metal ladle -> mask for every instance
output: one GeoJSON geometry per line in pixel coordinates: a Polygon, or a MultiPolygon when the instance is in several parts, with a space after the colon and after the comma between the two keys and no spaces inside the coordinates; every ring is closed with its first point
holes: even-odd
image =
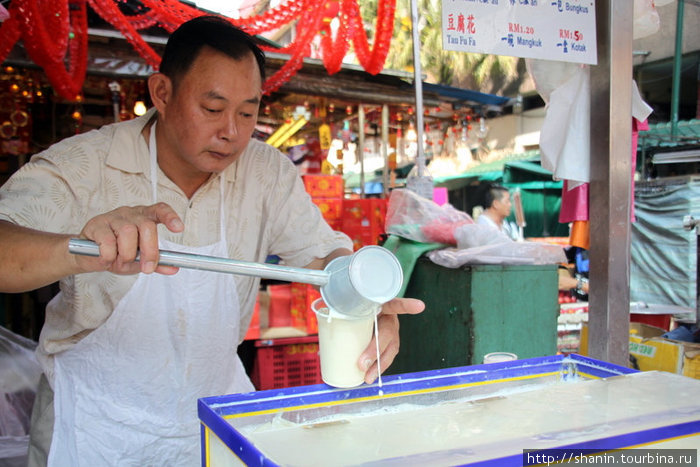
{"type": "MultiPolygon", "coordinates": [[[[395,256],[387,249],[377,246],[365,246],[351,255],[336,258],[329,263],[324,270],[317,270],[235,260],[225,258],[163,250],[159,250],[159,264],[163,265],[207,271],[244,275],[270,279],[305,283],[320,286],[320,292],[326,304],[340,314],[350,317],[357,317],[375,313],[380,305],[396,297],[402,285],[403,275],[400,264],[395,256]]],[[[99,246],[93,241],[81,239],[69,239],[69,253],[95,257],[99,257],[99,246]]]]}

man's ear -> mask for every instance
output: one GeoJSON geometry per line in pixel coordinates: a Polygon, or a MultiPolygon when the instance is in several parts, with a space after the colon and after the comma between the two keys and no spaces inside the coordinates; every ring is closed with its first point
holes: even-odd
{"type": "Polygon", "coordinates": [[[172,95],[172,82],[167,76],[161,73],[154,73],[148,79],[148,87],[151,99],[159,114],[163,115],[172,95]]]}

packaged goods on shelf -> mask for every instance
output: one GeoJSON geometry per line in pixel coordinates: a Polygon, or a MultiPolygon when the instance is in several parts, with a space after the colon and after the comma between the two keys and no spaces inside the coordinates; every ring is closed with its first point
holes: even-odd
{"type": "Polygon", "coordinates": [[[322,175],[311,174],[307,175],[303,175],[302,177],[306,190],[312,198],[342,198],[344,195],[344,181],[341,175],[322,175]]]}

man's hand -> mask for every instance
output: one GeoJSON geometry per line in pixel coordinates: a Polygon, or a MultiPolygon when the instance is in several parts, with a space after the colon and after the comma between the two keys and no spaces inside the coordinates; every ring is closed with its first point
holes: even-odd
{"type": "MultiPolygon", "coordinates": [[[[399,350],[399,325],[398,314],[416,314],[420,313],[424,310],[425,305],[421,300],[409,298],[396,298],[384,304],[378,318],[380,361],[380,368],[382,372],[388,368],[393,361],[399,350]]],[[[365,376],[365,382],[369,384],[373,383],[378,377],[378,373],[376,343],[377,336],[375,335],[366,349],[361,355],[358,363],[362,369],[366,371],[365,376]]]]}
{"type": "Polygon", "coordinates": [[[69,239],[78,235],[46,232],[23,227],[0,219],[0,292],[17,293],[37,289],[71,275],[87,272],[108,271],[121,274],[129,274],[157,272],[165,274],[174,274],[179,268],[164,266],[156,266],[159,255],[157,233],[157,225],[162,222],[171,232],[181,232],[184,226],[176,212],[164,202],[149,206],[123,207],[95,217],[87,222],[79,236],[96,242],[100,249],[100,257],[93,257],[71,254],[68,249],[69,239]],[[140,249],[141,263],[133,262],[140,249]]]}
{"type": "Polygon", "coordinates": [[[184,225],[175,211],[166,203],[158,203],[150,206],[122,207],[95,217],[88,221],[80,234],[81,238],[92,240],[99,246],[100,257],[75,256],[75,260],[81,270],[86,272],[109,271],[118,274],[135,274],[139,272],[148,273],[156,272],[164,274],[174,274],[179,269],[171,266],[158,266],[159,255],[157,225],[163,223],[171,232],[182,232],[184,225]],[[135,262],[136,254],[140,254],[140,262],[135,262]]]}

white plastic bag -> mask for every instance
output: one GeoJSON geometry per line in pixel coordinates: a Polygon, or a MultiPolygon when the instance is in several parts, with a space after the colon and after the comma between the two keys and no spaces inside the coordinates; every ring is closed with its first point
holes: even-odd
{"type": "Polygon", "coordinates": [[[386,215],[385,228],[387,233],[418,242],[425,243],[442,243],[452,245],[456,244],[454,233],[455,229],[462,225],[475,223],[467,213],[458,210],[449,204],[440,205],[407,189],[396,189],[391,192],[386,215]]]}
{"type": "Polygon", "coordinates": [[[468,249],[488,245],[514,242],[507,234],[506,234],[494,227],[484,224],[475,223],[458,227],[455,231],[455,236],[457,248],[462,249],[468,249]]]}
{"type": "Polygon", "coordinates": [[[475,224],[459,226],[455,231],[455,235],[457,242],[457,248],[448,248],[440,250],[432,251],[427,254],[430,260],[439,265],[450,268],[457,268],[467,264],[505,264],[509,265],[524,264],[531,264],[536,265],[566,263],[566,256],[561,246],[535,242],[522,241],[515,242],[496,229],[487,225],[475,224]]]}
{"type": "Polygon", "coordinates": [[[634,0],[634,7],[633,39],[640,39],[655,34],[660,28],[660,19],[653,0],[634,0]]]}
{"type": "Polygon", "coordinates": [[[575,73],[551,93],[540,135],[540,149],[542,157],[542,167],[551,171],[556,179],[573,180],[584,183],[590,181],[590,86],[589,67],[585,66],[578,66],[575,73]]]}
{"type": "Polygon", "coordinates": [[[29,439],[29,427],[34,400],[42,371],[36,359],[34,352],[37,344],[30,340],[15,334],[0,326],[0,465],[17,466],[26,464],[26,458],[29,439]]]}
{"type": "Polygon", "coordinates": [[[447,248],[439,250],[434,250],[427,253],[428,258],[434,263],[444,267],[457,268],[469,264],[533,265],[557,264],[566,262],[566,256],[562,248],[557,245],[552,245],[535,242],[510,242],[495,243],[467,249],[447,248]]]}
{"type": "Polygon", "coordinates": [[[526,67],[535,84],[537,91],[546,103],[549,104],[552,93],[559,87],[574,76],[578,71],[579,65],[575,63],[569,62],[554,61],[537,59],[526,59],[526,67]]]}

